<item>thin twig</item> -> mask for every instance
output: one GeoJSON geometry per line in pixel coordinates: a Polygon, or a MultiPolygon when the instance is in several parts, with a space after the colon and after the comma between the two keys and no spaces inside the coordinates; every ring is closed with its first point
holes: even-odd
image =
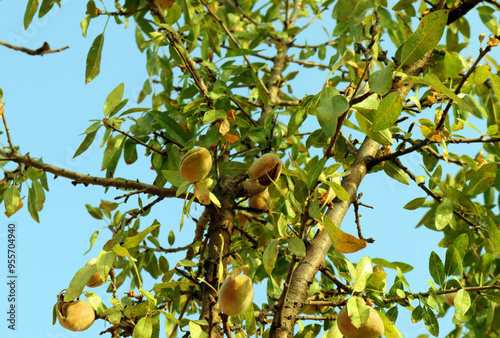
{"type": "MultiPolygon", "coordinates": [[[[234,37],[232,33],[229,30],[221,19],[213,12],[211,8],[204,0],[200,0],[200,1],[205,7],[208,12],[221,27],[229,38],[232,43],[238,48],[240,48],[238,42],[234,37]]],[[[258,74],[257,69],[256,71],[252,65],[252,64],[247,55],[243,55],[243,57],[247,63],[251,70],[255,75],[262,86],[269,95],[269,93],[265,85],[262,80],[258,74]]]]}
{"type": "Polygon", "coordinates": [[[38,55],[42,56],[46,54],[53,53],[55,53],[63,51],[69,48],[69,46],[63,47],[58,49],[52,50],[47,42],[43,42],[45,43],[39,48],[35,50],[29,49],[24,47],[16,46],[10,44],[2,41],[0,41],[0,45],[19,51],[23,52],[29,55],[38,55]]]}
{"type": "Polygon", "coordinates": [[[15,153],[16,151],[16,150],[11,139],[10,132],[9,128],[8,127],[5,115],[4,107],[5,103],[1,102],[0,103],[0,114],[2,117],[3,122],[6,132],[8,142],[11,149],[11,153],[15,153]]]}
{"type": "MultiPolygon", "coordinates": [[[[162,151],[160,151],[129,134],[115,127],[111,124],[108,123],[108,119],[103,119],[103,122],[105,126],[119,133],[120,133],[128,138],[150,150],[162,156],[163,157],[167,157],[168,154],[162,151]]],[[[173,143],[183,148],[182,145],[179,144],[173,141],[170,141],[173,143]]]]}

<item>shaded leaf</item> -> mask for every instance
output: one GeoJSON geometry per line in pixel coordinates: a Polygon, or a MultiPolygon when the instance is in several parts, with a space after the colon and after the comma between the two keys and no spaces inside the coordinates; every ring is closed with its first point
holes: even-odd
{"type": "Polygon", "coordinates": [[[497,171],[497,163],[488,163],[483,166],[476,172],[474,174],[469,181],[467,195],[474,196],[484,192],[492,185],[495,180],[497,171]]]}
{"type": "Polygon", "coordinates": [[[265,271],[270,275],[271,275],[275,265],[277,258],[278,254],[277,241],[276,239],[273,239],[267,246],[264,251],[263,256],[263,263],[265,271]]]}
{"type": "Polygon", "coordinates": [[[85,84],[87,84],[91,81],[96,77],[97,77],[100,72],[100,68],[101,56],[104,40],[104,34],[102,33],[95,38],[87,55],[85,77],[85,84]]]}
{"type": "Polygon", "coordinates": [[[292,253],[298,257],[305,257],[306,253],[306,248],[304,242],[299,238],[294,236],[289,239],[289,248],[292,253]]]}

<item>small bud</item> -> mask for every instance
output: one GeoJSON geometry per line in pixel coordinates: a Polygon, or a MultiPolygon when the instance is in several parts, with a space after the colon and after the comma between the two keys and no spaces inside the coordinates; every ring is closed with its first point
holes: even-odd
{"type": "Polygon", "coordinates": [[[263,155],[253,163],[250,167],[248,171],[248,175],[251,180],[258,180],[261,185],[266,186],[270,186],[274,182],[280,177],[282,167],[282,163],[280,159],[276,154],[268,153],[263,155]]]}

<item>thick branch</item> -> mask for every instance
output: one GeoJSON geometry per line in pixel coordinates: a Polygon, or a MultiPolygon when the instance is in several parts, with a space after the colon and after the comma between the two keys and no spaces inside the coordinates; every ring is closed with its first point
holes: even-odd
{"type": "MultiPolygon", "coordinates": [[[[170,189],[147,184],[137,181],[121,179],[96,177],[97,176],[86,175],[47,164],[32,158],[28,155],[23,155],[16,153],[12,153],[8,152],[3,149],[0,149],[0,156],[2,156],[2,160],[7,160],[30,167],[36,168],[52,174],[70,179],[77,183],[96,185],[106,187],[114,187],[120,189],[132,189],[141,190],[146,193],[161,197],[176,197],[176,189],[170,189]]],[[[187,195],[183,194],[177,197],[184,199],[187,195]]]]}

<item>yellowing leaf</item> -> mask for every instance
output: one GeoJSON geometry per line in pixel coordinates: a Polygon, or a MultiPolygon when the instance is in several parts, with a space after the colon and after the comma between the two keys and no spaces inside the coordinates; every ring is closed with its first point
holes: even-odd
{"type": "Polygon", "coordinates": [[[367,246],[367,241],[363,240],[357,238],[340,230],[326,215],[323,219],[323,225],[329,234],[332,240],[333,244],[336,249],[342,253],[353,253],[359,251],[367,246]]]}
{"type": "Polygon", "coordinates": [[[240,140],[238,139],[240,139],[238,135],[234,135],[227,133],[223,135],[227,142],[231,143],[235,143],[236,142],[240,140]]]}
{"type": "Polygon", "coordinates": [[[206,184],[202,181],[200,182],[196,182],[194,186],[194,192],[195,196],[201,204],[205,205],[209,205],[211,203],[210,196],[210,192],[206,184]]]}
{"type": "Polygon", "coordinates": [[[220,134],[225,135],[230,129],[230,124],[227,118],[224,118],[219,124],[219,130],[220,134]]]}

